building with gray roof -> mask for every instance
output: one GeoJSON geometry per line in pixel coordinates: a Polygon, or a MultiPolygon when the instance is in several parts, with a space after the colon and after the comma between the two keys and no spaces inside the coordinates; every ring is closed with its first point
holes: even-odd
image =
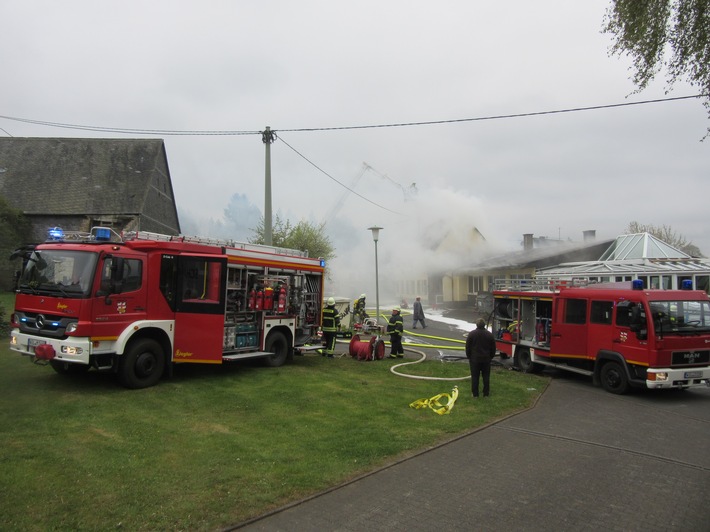
{"type": "Polygon", "coordinates": [[[46,238],[48,228],[58,226],[65,230],[86,231],[97,225],[110,227],[119,232],[123,230],[142,230],[173,235],[181,233],[164,142],[159,139],[33,138],[1,137],[0,142],[0,194],[9,205],[23,212],[32,222],[35,242],[46,238]]]}

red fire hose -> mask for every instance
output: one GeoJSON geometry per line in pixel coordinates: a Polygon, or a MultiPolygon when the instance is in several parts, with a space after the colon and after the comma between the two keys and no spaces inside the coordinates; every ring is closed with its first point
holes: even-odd
{"type": "Polygon", "coordinates": [[[384,341],[372,335],[367,341],[361,341],[359,335],[353,335],[353,336],[349,344],[349,352],[352,357],[361,360],[367,361],[376,359],[379,360],[383,359],[385,355],[385,345],[384,341]]]}

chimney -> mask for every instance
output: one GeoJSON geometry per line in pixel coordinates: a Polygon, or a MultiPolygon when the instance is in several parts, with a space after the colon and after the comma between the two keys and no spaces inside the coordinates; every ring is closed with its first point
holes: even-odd
{"type": "Polygon", "coordinates": [[[594,230],[586,230],[584,231],[583,232],[583,241],[585,242],[594,241],[596,234],[595,236],[596,231],[594,230]]]}
{"type": "Polygon", "coordinates": [[[531,251],[533,248],[533,236],[532,232],[527,234],[523,234],[523,247],[524,251],[531,251]]]}

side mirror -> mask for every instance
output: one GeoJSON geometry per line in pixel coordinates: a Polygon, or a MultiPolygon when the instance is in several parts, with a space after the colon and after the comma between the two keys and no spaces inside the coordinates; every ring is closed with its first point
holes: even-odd
{"type": "Polygon", "coordinates": [[[99,289],[95,295],[99,297],[105,297],[105,303],[110,306],[111,303],[110,294],[120,294],[123,290],[123,281],[125,264],[125,260],[121,257],[116,257],[111,255],[107,255],[105,260],[111,260],[110,269],[110,277],[103,277],[101,281],[99,289]]]}
{"type": "Polygon", "coordinates": [[[632,331],[637,332],[640,330],[645,323],[643,323],[638,305],[630,305],[630,322],[629,326],[632,331]]]}
{"type": "Polygon", "coordinates": [[[648,330],[645,316],[642,312],[642,305],[637,303],[638,304],[631,304],[630,309],[630,330],[636,333],[637,338],[640,340],[646,340],[648,336],[648,330]]]}
{"type": "Polygon", "coordinates": [[[111,274],[110,293],[118,294],[122,293],[123,289],[123,280],[124,276],[125,260],[121,257],[114,257],[112,260],[111,270],[111,274]]]}

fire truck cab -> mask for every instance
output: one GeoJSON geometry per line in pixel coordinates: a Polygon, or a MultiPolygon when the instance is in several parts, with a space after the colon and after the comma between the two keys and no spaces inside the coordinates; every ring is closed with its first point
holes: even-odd
{"type": "Polygon", "coordinates": [[[197,363],[218,364],[253,357],[263,358],[269,366],[280,366],[299,348],[315,337],[321,321],[324,262],[301,251],[192,237],[162,235],[137,231],[120,236],[107,228],[94,228],[91,233],[66,233],[55,227],[46,243],[37,245],[28,254],[17,286],[15,309],[11,322],[11,349],[38,363],[49,364],[59,373],[83,372],[92,367],[116,372],[121,383],[130,389],[152,386],[177,363],[197,363]]]}
{"type": "Polygon", "coordinates": [[[696,386],[710,386],[710,301],[705,291],[689,290],[661,290],[644,288],[642,281],[576,286],[565,282],[521,280],[494,290],[493,328],[498,350],[503,357],[513,357],[515,367],[525,372],[536,372],[552,367],[587,375],[609,392],[623,395],[631,387],[662,388],[684,388],[696,386]]]}

